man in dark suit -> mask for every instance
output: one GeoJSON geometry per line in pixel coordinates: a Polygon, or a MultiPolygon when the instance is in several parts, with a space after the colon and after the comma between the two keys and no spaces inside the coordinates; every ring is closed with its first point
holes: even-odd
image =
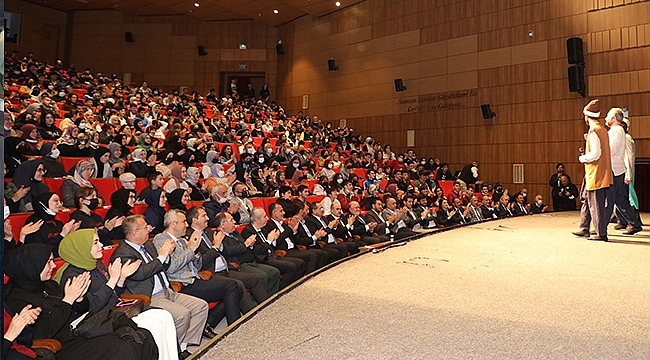
{"type": "Polygon", "coordinates": [[[323,265],[321,261],[319,265],[319,253],[309,249],[301,250],[298,248],[297,239],[300,216],[292,216],[287,224],[283,224],[285,212],[282,206],[277,203],[272,203],[269,207],[269,212],[272,220],[268,222],[264,229],[268,232],[275,230],[279,230],[279,235],[276,241],[275,249],[286,251],[285,257],[299,258],[306,263],[306,273],[310,273],[323,265]]]}
{"type": "Polygon", "coordinates": [[[514,215],[514,216],[527,215],[529,214],[529,206],[527,206],[524,202],[525,200],[523,194],[520,193],[516,195],[515,201],[512,205],[512,211],[514,215]]]}
{"type": "Polygon", "coordinates": [[[323,230],[326,234],[319,239],[324,245],[323,249],[334,249],[341,255],[337,259],[343,258],[359,252],[359,250],[356,244],[352,242],[344,241],[338,242],[335,234],[336,230],[335,230],[339,223],[335,218],[327,222],[324,216],[324,210],[320,202],[310,204],[310,213],[306,220],[306,224],[311,232],[315,233],[319,230],[323,230]]]}
{"type": "Polygon", "coordinates": [[[349,208],[350,216],[354,218],[351,228],[351,230],[349,225],[348,227],[351,231],[352,235],[359,235],[361,241],[367,245],[370,244],[374,244],[390,240],[390,238],[384,234],[376,235],[373,233],[378,223],[374,222],[367,223],[364,219],[360,212],[360,206],[358,202],[352,201],[349,208]]]}
{"type": "Polygon", "coordinates": [[[208,305],[205,300],[185,294],[174,292],[170,287],[170,283],[164,271],[170,266],[169,258],[176,244],[172,241],[165,241],[157,251],[153,243],[148,241],[149,227],[142,215],[133,215],[126,218],[122,224],[125,238],[115,250],[110,259],[111,263],[119,257],[123,263],[128,260],[141,260],[142,264],[134,274],[127,278],[124,287],[127,293],[147,295],[151,298],[151,306],[162,308],[171,313],[176,327],[177,337],[182,351],[187,351],[187,344],[199,345],[208,315],[208,305]]]}
{"type": "MultiPolygon", "coordinates": [[[[377,222],[374,232],[381,235],[383,234],[388,236],[392,235],[398,240],[406,238],[415,234],[406,227],[397,228],[397,224],[400,214],[397,212],[392,213],[384,218],[384,203],[379,197],[373,201],[371,210],[366,214],[365,219],[366,223],[377,222]]],[[[395,201],[393,197],[387,199],[387,201],[395,201]]]]}
{"type": "MultiPolygon", "coordinates": [[[[208,270],[217,275],[236,280],[240,288],[243,292],[242,300],[240,302],[240,310],[244,313],[251,310],[256,305],[250,295],[252,295],[259,304],[268,298],[265,284],[262,284],[259,275],[247,273],[242,273],[233,268],[231,270],[224,254],[224,246],[223,241],[225,237],[224,233],[220,231],[216,233],[211,229],[207,227],[208,219],[205,209],[199,206],[196,206],[187,211],[187,221],[190,225],[186,232],[186,236],[190,237],[195,230],[201,232],[201,240],[197,249],[202,259],[202,270],[208,270]],[[246,289],[250,289],[250,294],[247,293],[246,289]]],[[[234,223],[231,215],[227,213],[219,213],[217,216],[224,214],[234,223]]]]}
{"type": "Polygon", "coordinates": [[[495,210],[495,214],[496,212],[498,218],[502,219],[503,218],[515,216],[510,208],[509,200],[509,196],[505,194],[504,193],[499,200],[499,204],[497,208],[495,210]]]}
{"type": "Polygon", "coordinates": [[[216,184],[211,191],[211,198],[203,203],[203,206],[206,211],[209,218],[209,223],[207,224],[211,227],[215,227],[215,218],[218,213],[223,212],[228,212],[232,215],[236,222],[239,222],[240,218],[239,209],[239,205],[231,199],[228,199],[228,187],[224,184],[216,184]]]}
{"type": "Polygon", "coordinates": [[[245,227],[241,236],[247,239],[255,235],[256,241],[253,248],[253,252],[257,260],[262,263],[276,268],[281,272],[280,289],[284,288],[305,274],[306,265],[303,260],[296,258],[283,257],[281,258],[276,255],[274,246],[280,234],[278,230],[267,231],[265,227],[268,221],[266,214],[263,208],[257,207],[251,211],[251,223],[245,227]]]}
{"type": "MultiPolygon", "coordinates": [[[[167,275],[171,281],[179,282],[184,286],[180,292],[201,298],[208,302],[223,302],[225,309],[228,325],[240,318],[240,301],[244,295],[236,280],[216,275],[206,281],[199,276],[199,271],[202,267],[202,259],[197,250],[201,242],[201,231],[194,231],[187,241],[185,238],[187,224],[185,214],[179,210],[172,209],[165,214],[164,221],[165,231],[157,235],[153,241],[156,248],[160,249],[171,239],[176,245],[172,253],[169,266],[166,270],[167,275]]],[[[210,319],[209,323],[212,327],[217,325],[219,319],[214,321],[210,319]]],[[[216,307],[211,311],[218,311],[216,307]]]]}
{"type": "MultiPolygon", "coordinates": [[[[327,222],[331,222],[336,221],[336,225],[333,234],[337,240],[338,238],[343,242],[350,242],[354,244],[358,248],[366,245],[365,243],[359,240],[352,235],[351,230],[353,224],[355,220],[354,216],[346,218],[343,214],[341,204],[337,202],[334,202],[331,207],[331,214],[326,217],[327,222]]],[[[360,235],[356,237],[360,239],[360,235]]]]}
{"type": "Polygon", "coordinates": [[[492,206],[492,196],[490,195],[484,195],[482,198],[482,204],[480,208],[481,210],[482,215],[484,219],[497,219],[498,217],[496,213],[494,208],[492,206]]]}
{"type": "Polygon", "coordinates": [[[294,202],[294,206],[299,209],[297,214],[300,218],[297,232],[296,243],[304,246],[318,254],[318,263],[317,265],[319,268],[326,265],[332,261],[340,259],[341,252],[330,247],[326,248],[319,245],[318,242],[327,235],[327,232],[323,229],[312,231],[307,224],[306,219],[309,213],[309,205],[297,199],[294,202]]]}

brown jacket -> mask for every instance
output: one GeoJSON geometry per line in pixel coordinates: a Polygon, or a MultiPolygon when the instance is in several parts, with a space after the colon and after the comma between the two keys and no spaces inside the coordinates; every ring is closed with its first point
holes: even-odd
{"type": "MultiPolygon", "coordinates": [[[[593,126],[593,131],[595,131],[600,141],[601,155],[597,161],[589,163],[585,163],[586,190],[596,190],[609,187],[613,184],[613,175],[612,171],[608,133],[606,129],[599,124],[593,126]]],[[[590,150],[589,142],[587,142],[586,151],[589,154],[590,150]]]]}

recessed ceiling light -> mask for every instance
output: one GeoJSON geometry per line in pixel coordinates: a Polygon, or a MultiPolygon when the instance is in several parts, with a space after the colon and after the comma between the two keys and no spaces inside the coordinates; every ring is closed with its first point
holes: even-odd
{"type": "Polygon", "coordinates": [[[335,5],[338,7],[342,6],[340,5],[342,4],[338,1],[334,3],[336,4],[335,5]]]}
{"type": "Polygon", "coordinates": [[[197,1],[196,3],[195,1],[194,6],[198,8],[200,5],[197,1]]]}
{"type": "Polygon", "coordinates": [[[274,14],[278,14],[279,12],[279,10],[278,9],[274,9],[273,12],[274,14]]]}

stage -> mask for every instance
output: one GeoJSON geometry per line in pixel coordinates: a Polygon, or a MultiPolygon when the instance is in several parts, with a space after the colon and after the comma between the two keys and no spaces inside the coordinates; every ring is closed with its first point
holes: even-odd
{"type": "MultiPolygon", "coordinates": [[[[483,223],[431,235],[375,254],[369,253],[342,263],[310,279],[276,300],[222,339],[213,343],[201,359],[552,359],[650,359],[650,232],[648,228],[634,236],[623,236],[610,225],[609,242],[594,242],[573,236],[570,232],[578,230],[578,212],[536,215],[483,223]]],[[[650,218],[648,214],[641,214],[645,222],[650,218]]]]}

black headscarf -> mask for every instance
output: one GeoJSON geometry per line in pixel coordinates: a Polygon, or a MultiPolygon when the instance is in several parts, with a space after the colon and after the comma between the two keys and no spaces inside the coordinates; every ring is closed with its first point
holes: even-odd
{"type": "Polygon", "coordinates": [[[168,195],[167,201],[171,209],[176,209],[186,211],[188,210],[185,204],[184,206],[181,201],[183,196],[186,192],[186,190],[181,188],[178,188],[174,190],[168,195]]]}
{"type": "Polygon", "coordinates": [[[163,222],[165,213],[165,209],[159,205],[160,197],[162,193],[162,189],[157,189],[151,191],[145,198],[145,202],[148,206],[143,215],[144,215],[146,222],[150,225],[154,227],[151,233],[156,234],[160,233],[164,230],[164,226],[163,222]]]}
{"type": "Polygon", "coordinates": [[[51,178],[58,177],[63,177],[67,176],[63,163],[49,156],[52,152],[52,147],[53,149],[55,143],[51,142],[44,142],[42,146],[40,151],[42,156],[42,162],[46,170],[45,177],[51,178]]]}
{"type": "Polygon", "coordinates": [[[128,204],[128,200],[131,193],[136,197],[136,190],[121,188],[112,193],[110,199],[111,203],[111,207],[108,211],[106,215],[105,220],[111,219],[115,217],[132,215],[131,208],[128,204]]]}
{"type": "Polygon", "coordinates": [[[50,213],[51,211],[49,208],[49,201],[55,193],[49,192],[45,192],[40,194],[32,200],[32,205],[34,213],[41,219],[45,221],[54,220],[55,216],[50,213]]]}
{"type": "Polygon", "coordinates": [[[19,165],[14,174],[13,181],[17,188],[23,186],[31,188],[23,200],[27,203],[42,193],[49,192],[49,187],[41,181],[33,180],[37,169],[41,162],[40,160],[36,161],[26,161],[19,165]]]}
{"type": "Polygon", "coordinates": [[[103,178],[104,176],[104,167],[107,166],[111,166],[106,164],[105,164],[100,160],[103,155],[110,152],[108,148],[103,147],[99,147],[99,148],[95,150],[93,157],[95,161],[97,168],[97,170],[95,174],[95,177],[99,178],[103,178]]]}
{"type": "Polygon", "coordinates": [[[52,249],[49,245],[33,243],[21,246],[7,254],[5,266],[5,270],[10,279],[11,286],[17,288],[32,291],[43,291],[45,283],[41,280],[40,275],[49,259],[52,249]]]}

